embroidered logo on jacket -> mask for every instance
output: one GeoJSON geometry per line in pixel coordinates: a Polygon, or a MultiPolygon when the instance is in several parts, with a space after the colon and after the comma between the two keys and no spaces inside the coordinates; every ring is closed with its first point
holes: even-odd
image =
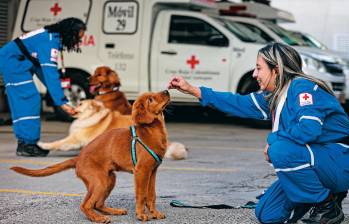
{"type": "Polygon", "coordinates": [[[53,48],[51,50],[51,59],[49,59],[53,62],[57,62],[58,54],[58,50],[53,48]]]}
{"type": "Polygon", "coordinates": [[[301,93],[299,96],[300,107],[301,106],[310,105],[314,104],[313,103],[312,95],[308,93],[301,93]]]}

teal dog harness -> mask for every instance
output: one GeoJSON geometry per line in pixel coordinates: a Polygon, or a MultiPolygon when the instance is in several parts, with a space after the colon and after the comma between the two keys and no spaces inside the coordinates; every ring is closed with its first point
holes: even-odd
{"type": "Polygon", "coordinates": [[[145,145],[137,135],[136,133],[135,126],[130,126],[130,130],[132,135],[131,150],[131,155],[133,164],[135,167],[137,162],[136,149],[136,143],[139,142],[147,151],[154,159],[157,163],[158,167],[162,162],[162,159],[152,150],[146,145],[145,145]]]}

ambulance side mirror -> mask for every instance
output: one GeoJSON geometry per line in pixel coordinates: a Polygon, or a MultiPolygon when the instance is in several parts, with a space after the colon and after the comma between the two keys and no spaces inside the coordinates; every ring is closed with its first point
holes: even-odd
{"type": "Polygon", "coordinates": [[[229,45],[229,41],[228,40],[225,36],[221,35],[213,35],[209,37],[207,41],[208,45],[213,46],[221,47],[225,47],[229,45]]]}

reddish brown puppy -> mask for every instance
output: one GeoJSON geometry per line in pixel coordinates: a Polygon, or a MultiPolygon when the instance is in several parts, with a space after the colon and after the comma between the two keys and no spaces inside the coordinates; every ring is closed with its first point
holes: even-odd
{"type": "Polygon", "coordinates": [[[77,176],[82,179],[87,189],[87,193],[80,207],[82,211],[91,221],[105,223],[112,221],[109,216],[101,215],[95,211],[98,211],[104,214],[115,215],[124,215],[128,212],[124,209],[106,207],[105,201],[114,187],[116,179],[115,171],[126,171],[134,174],[135,186],[136,208],[136,215],[139,220],[146,221],[152,218],[157,219],[162,219],[166,216],[157,210],[155,205],[156,200],[155,183],[157,170],[159,163],[156,158],[160,161],[165,154],[167,146],[167,133],[163,117],[163,111],[170,101],[170,97],[168,91],[156,93],[146,93],[137,98],[133,106],[132,118],[135,124],[135,132],[139,138],[144,144],[136,143],[135,157],[131,157],[131,142],[135,139],[128,128],[113,129],[105,132],[83,148],[79,156],[51,166],[42,169],[34,170],[18,167],[12,167],[11,169],[22,174],[35,177],[51,175],[70,168],[75,168],[77,176]],[[149,153],[146,149],[147,147],[151,149],[153,153],[149,153]],[[145,213],[145,208],[149,210],[149,214],[145,213]],[[136,162],[132,159],[136,157],[136,162]]]}

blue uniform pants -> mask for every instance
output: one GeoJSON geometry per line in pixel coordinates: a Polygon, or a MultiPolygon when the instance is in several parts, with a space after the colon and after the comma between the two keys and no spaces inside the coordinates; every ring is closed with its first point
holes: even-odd
{"type": "Polygon", "coordinates": [[[277,141],[269,147],[268,154],[272,162],[278,177],[278,179],[265,193],[261,198],[256,208],[256,217],[262,223],[282,223],[289,218],[294,207],[297,205],[305,203],[318,203],[323,201],[328,197],[329,193],[343,192],[349,189],[349,146],[335,143],[321,144],[313,144],[308,146],[300,145],[290,141],[277,141]]]}
{"type": "Polygon", "coordinates": [[[35,144],[39,140],[40,136],[40,118],[41,98],[39,93],[33,81],[32,74],[30,71],[24,72],[17,74],[11,71],[5,70],[3,74],[9,104],[13,123],[13,128],[15,135],[17,139],[26,142],[24,143],[35,144]]]}

